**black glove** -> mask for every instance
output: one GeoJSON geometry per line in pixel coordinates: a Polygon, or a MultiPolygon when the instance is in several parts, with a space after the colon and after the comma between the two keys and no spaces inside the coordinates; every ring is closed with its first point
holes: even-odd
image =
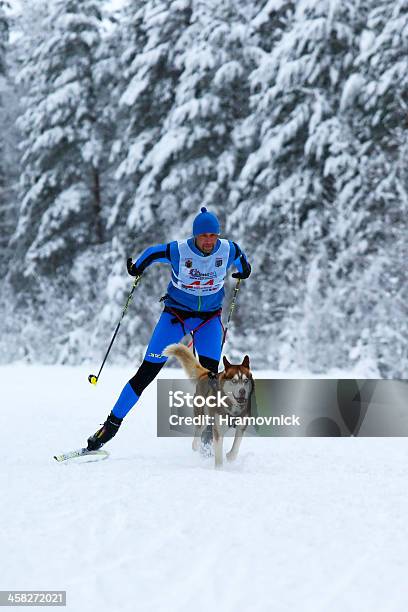
{"type": "Polygon", "coordinates": [[[243,271],[241,272],[237,272],[232,274],[232,278],[243,279],[245,279],[249,277],[251,273],[251,268],[250,264],[247,264],[243,266],[243,271]]]}
{"type": "Polygon", "coordinates": [[[143,272],[144,271],[139,270],[136,266],[132,261],[132,258],[128,258],[127,261],[127,270],[130,276],[141,276],[143,272]]]}

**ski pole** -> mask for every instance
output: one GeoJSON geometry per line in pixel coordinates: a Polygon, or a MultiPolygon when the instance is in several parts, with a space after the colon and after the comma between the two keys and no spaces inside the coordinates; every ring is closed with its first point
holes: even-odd
{"type": "Polygon", "coordinates": [[[229,325],[235,306],[237,296],[240,286],[241,279],[239,278],[236,283],[234,290],[234,294],[231,303],[228,316],[226,325],[224,329],[223,340],[222,339],[221,352],[223,348],[226,340],[226,337],[229,325]]]}
{"type": "Polygon", "coordinates": [[[141,276],[136,276],[134,280],[132,288],[130,293],[127,298],[125,305],[123,309],[122,314],[112,338],[107,351],[104,358],[101,366],[97,375],[90,374],[88,377],[89,382],[94,385],[96,385],[107,358],[112,346],[117,334],[123,318],[133,297],[133,293],[141,278],[141,276]]]}

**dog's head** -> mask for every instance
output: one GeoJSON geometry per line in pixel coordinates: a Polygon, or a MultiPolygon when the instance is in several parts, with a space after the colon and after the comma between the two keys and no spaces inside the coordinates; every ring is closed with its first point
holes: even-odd
{"type": "Polygon", "coordinates": [[[250,367],[250,362],[247,354],[241,364],[231,364],[225,356],[223,357],[224,371],[219,374],[219,382],[223,392],[230,399],[232,412],[238,414],[242,412],[248,408],[252,392],[254,387],[254,383],[250,367]]]}

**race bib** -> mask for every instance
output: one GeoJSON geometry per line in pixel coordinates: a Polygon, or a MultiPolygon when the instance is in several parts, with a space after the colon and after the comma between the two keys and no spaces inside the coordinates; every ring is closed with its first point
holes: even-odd
{"type": "Polygon", "coordinates": [[[206,256],[200,256],[191,250],[186,241],[178,241],[178,248],[180,257],[179,264],[179,270],[177,276],[172,278],[173,285],[179,289],[188,293],[198,295],[204,295],[217,292],[223,287],[226,275],[230,249],[229,241],[221,238],[218,250],[210,255],[206,256]]]}

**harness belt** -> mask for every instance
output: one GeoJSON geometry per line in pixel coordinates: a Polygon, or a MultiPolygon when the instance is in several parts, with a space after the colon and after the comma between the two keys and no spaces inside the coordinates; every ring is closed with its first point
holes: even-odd
{"type": "Polygon", "coordinates": [[[198,318],[203,319],[203,322],[206,322],[211,319],[222,314],[222,310],[221,308],[215,311],[206,312],[198,311],[186,311],[171,307],[166,305],[164,307],[164,311],[174,315],[175,318],[170,322],[174,323],[179,321],[182,322],[189,318],[198,318]]]}
{"type": "MultiPolygon", "coordinates": [[[[171,321],[173,323],[179,322],[182,326],[183,331],[185,336],[187,333],[184,323],[187,318],[198,318],[202,319],[202,322],[189,332],[192,337],[192,341],[188,344],[189,348],[194,342],[194,333],[215,317],[218,317],[223,331],[224,333],[224,327],[221,320],[222,307],[215,311],[204,312],[202,311],[188,311],[164,305],[164,311],[175,316],[171,321]]],[[[159,301],[163,301],[169,296],[165,295],[159,301]]]]}

